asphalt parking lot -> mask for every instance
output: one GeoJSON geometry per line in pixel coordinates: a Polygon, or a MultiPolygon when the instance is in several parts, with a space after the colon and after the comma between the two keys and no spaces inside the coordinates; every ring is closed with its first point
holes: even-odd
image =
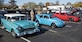
{"type": "MultiPolygon", "coordinates": [[[[81,20],[80,22],[77,22],[65,21],[66,22],[66,26],[65,26],[62,28],[52,28],[48,26],[42,25],[41,25],[40,29],[41,27],[41,32],[40,33],[36,33],[31,35],[27,35],[19,38],[15,38],[10,34],[12,33],[9,33],[2,29],[0,29],[0,42],[82,42],[82,22],[81,20]]],[[[82,14],[80,15],[79,15],[81,18],[82,21],[82,16],[82,14]]]]}

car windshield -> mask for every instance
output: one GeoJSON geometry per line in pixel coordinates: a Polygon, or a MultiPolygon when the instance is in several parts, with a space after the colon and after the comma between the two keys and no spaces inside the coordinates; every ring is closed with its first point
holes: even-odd
{"type": "Polygon", "coordinates": [[[50,17],[51,18],[56,18],[51,15],[50,16],[50,17]]]}
{"type": "Polygon", "coordinates": [[[67,13],[65,14],[70,15],[72,14],[67,12],[67,13]]]}
{"type": "Polygon", "coordinates": [[[27,18],[24,16],[18,16],[16,17],[12,17],[12,19],[19,20],[25,20],[27,18]]]}
{"type": "Polygon", "coordinates": [[[25,20],[27,18],[24,16],[15,16],[17,17],[8,18],[8,20],[12,22],[21,20],[25,20]]]}
{"type": "Polygon", "coordinates": [[[66,14],[70,16],[75,16],[75,13],[71,14],[66,14]]]}

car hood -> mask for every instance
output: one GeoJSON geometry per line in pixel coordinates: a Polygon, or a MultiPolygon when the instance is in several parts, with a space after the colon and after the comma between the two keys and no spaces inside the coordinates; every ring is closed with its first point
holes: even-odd
{"type": "Polygon", "coordinates": [[[34,24],[32,21],[26,20],[22,20],[20,21],[16,21],[14,22],[15,24],[20,26],[24,28],[30,28],[35,25],[34,24]]]}

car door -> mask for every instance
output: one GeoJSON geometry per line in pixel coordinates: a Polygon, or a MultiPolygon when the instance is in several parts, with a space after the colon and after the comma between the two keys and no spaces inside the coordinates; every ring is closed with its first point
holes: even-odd
{"type": "Polygon", "coordinates": [[[49,25],[50,19],[50,17],[45,15],[43,20],[43,24],[48,25],[49,25]]]}
{"type": "Polygon", "coordinates": [[[11,27],[9,26],[11,26],[10,22],[4,19],[1,19],[1,21],[8,32],[11,32],[11,27]]]}
{"type": "Polygon", "coordinates": [[[65,20],[67,20],[68,16],[64,13],[61,13],[60,15],[60,19],[65,20]]]}
{"type": "Polygon", "coordinates": [[[43,24],[44,20],[42,19],[44,19],[43,15],[38,16],[40,17],[38,20],[40,24],[43,24]]]}

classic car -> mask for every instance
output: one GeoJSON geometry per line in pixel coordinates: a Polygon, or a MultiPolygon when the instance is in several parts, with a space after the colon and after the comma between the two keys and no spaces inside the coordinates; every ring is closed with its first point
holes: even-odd
{"type": "Polygon", "coordinates": [[[36,32],[40,32],[40,28],[39,30],[38,25],[37,23],[26,19],[26,15],[22,14],[5,14],[5,16],[4,14],[5,18],[1,18],[1,21],[3,25],[5,30],[12,33],[12,36],[16,37],[20,37],[28,34],[32,34],[36,32]]]}
{"type": "Polygon", "coordinates": [[[62,13],[58,12],[60,13],[56,13],[52,15],[52,17],[56,17],[62,20],[68,21],[72,21],[76,22],[80,21],[80,17],[72,15],[67,13],[61,12],[62,13]]]}
{"type": "Polygon", "coordinates": [[[54,18],[50,16],[52,15],[50,14],[37,14],[36,17],[36,22],[39,24],[47,25],[51,26],[51,28],[59,27],[63,27],[65,24],[65,22],[55,17],[54,18]]]}

